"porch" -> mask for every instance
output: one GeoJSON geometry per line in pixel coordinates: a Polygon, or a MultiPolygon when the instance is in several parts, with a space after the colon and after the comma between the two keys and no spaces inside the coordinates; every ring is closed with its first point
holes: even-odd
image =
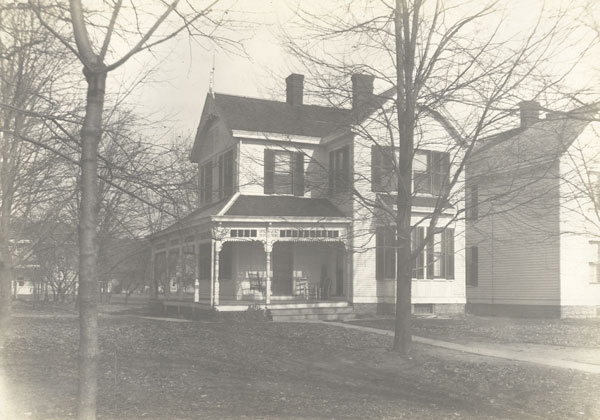
{"type": "Polygon", "coordinates": [[[250,306],[271,308],[277,304],[299,305],[320,302],[336,303],[349,301],[351,282],[351,256],[348,250],[348,230],[351,222],[323,199],[310,199],[293,197],[245,197],[236,195],[231,200],[197,211],[178,223],[151,236],[154,280],[153,295],[165,302],[193,303],[222,311],[246,310],[250,306]]]}

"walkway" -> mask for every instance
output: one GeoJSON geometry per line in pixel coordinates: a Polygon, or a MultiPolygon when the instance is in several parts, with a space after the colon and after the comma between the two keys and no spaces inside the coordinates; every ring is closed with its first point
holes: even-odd
{"type": "MultiPolygon", "coordinates": [[[[539,345],[526,343],[504,344],[472,343],[467,345],[416,336],[413,336],[413,341],[442,348],[485,356],[530,363],[559,368],[569,369],[596,374],[600,374],[600,349],[573,348],[545,345],[539,345]]],[[[326,324],[345,328],[358,330],[393,337],[393,331],[385,330],[339,322],[326,322],[326,324]]]]}

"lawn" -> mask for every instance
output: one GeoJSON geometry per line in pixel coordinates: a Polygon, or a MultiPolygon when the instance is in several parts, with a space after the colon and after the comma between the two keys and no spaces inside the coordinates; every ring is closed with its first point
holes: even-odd
{"type": "MultiPolygon", "coordinates": [[[[526,343],[593,348],[600,348],[600,319],[524,319],[493,317],[485,317],[466,315],[455,318],[431,318],[417,317],[413,319],[413,334],[420,336],[465,343],[472,341],[494,343],[526,343]]],[[[381,319],[360,320],[352,321],[356,324],[393,331],[395,321],[391,318],[379,318],[381,319]]]]}
{"type": "MultiPolygon", "coordinates": [[[[322,324],[284,324],[265,322],[165,322],[126,316],[102,316],[100,326],[102,356],[100,366],[99,419],[110,419],[447,419],[581,419],[600,418],[600,375],[590,375],[457,353],[415,344],[410,359],[404,359],[389,351],[391,341],[389,337],[322,324]]],[[[77,318],[67,315],[28,316],[13,317],[13,327],[0,354],[0,410],[6,410],[3,419],[69,419],[74,417],[76,388],[77,318]]]]}

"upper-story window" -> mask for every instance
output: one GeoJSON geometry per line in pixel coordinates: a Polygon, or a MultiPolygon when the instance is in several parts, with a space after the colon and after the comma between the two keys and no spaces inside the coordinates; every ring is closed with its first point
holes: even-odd
{"type": "Polygon", "coordinates": [[[220,156],[218,160],[219,176],[219,200],[230,196],[233,194],[234,180],[234,150],[230,150],[220,156]]]}
{"type": "Polygon", "coordinates": [[[390,146],[383,146],[373,145],[371,148],[371,169],[372,191],[383,192],[392,192],[397,191],[397,173],[394,166],[393,153],[393,148],[390,146]]]}
{"type": "Polygon", "coordinates": [[[428,151],[416,151],[413,163],[414,191],[418,194],[423,194],[440,195],[448,185],[449,173],[449,154],[444,152],[428,151]]]}
{"type": "Polygon", "coordinates": [[[299,196],[304,195],[304,154],[300,152],[278,151],[265,149],[264,154],[264,194],[291,194],[299,196]]]}
{"type": "Polygon", "coordinates": [[[350,146],[345,146],[343,147],[329,152],[329,190],[330,194],[349,191],[351,185],[350,168],[350,146]]]}
{"type": "Polygon", "coordinates": [[[212,202],[213,184],[213,168],[212,161],[209,161],[200,167],[200,191],[201,205],[205,205],[212,202]]]}
{"type": "MultiPolygon", "coordinates": [[[[449,154],[444,152],[426,151],[416,150],[413,162],[414,193],[421,194],[440,195],[448,185],[449,169],[449,154]]],[[[394,149],[390,146],[385,146],[373,145],[371,152],[371,175],[372,191],[381,192],[394,192],[398,190],[396,165],[394,161],[394,149]]]]}

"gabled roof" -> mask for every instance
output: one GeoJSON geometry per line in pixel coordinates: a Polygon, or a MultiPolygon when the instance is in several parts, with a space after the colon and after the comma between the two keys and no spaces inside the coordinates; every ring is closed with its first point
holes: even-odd
{"type": "Polygon", "coordinates": [[[312,105],[291,105],[285,102],[222,94],[217,93],[214,98],[216,106],[221,117],[225,119],[226,123],[231,130],[240,130],[271,133],[316,137],[322,137],[347,124],[352,114],[352,110],[312,105]]]}
{"type": "Polygon", "coordinates": [[[575,114],[565,114],[561,117],[552,119],[542,119],[526,129],[521,128],[509,130],[491,137],[473,152],[472,165],[474,172],[491,176],[502,172],[517,171],[541,165],[546,165],[557,161],[581,133],[590,122],[589,117],[575,114]]]}
{"type": "Polygon", "coordinates": [[[285,217],[320,217],[324,218],[333,217],[345,217],[345,215],[327,199],[323,198],[310,198],[290,196],[245,196],[241,195],[225,213],[225,216],[285,217]]]}

